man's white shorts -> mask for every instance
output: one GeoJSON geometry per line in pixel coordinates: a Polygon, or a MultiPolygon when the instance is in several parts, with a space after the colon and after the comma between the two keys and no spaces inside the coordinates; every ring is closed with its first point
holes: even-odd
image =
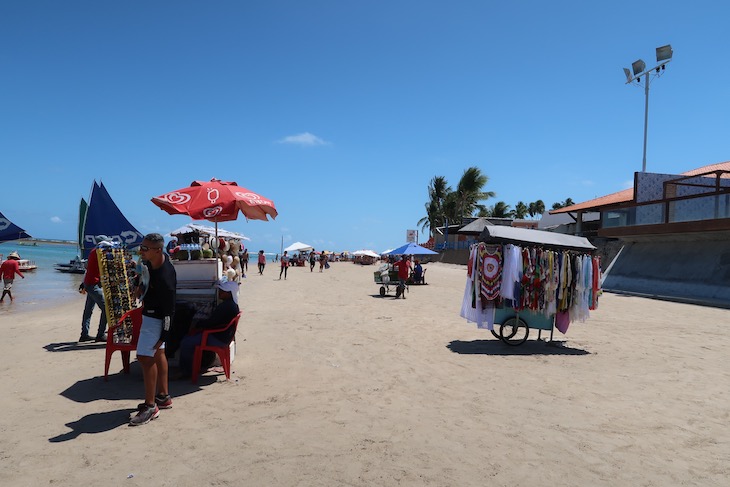
{"type": "MultiPolygon", "coordinates": [[[[137,347],[137,355],[152,357],[155,355],[156,351],[154,347],[160,338],[162,330],[162,319],[153,318],[143,315],[137,347]]],[[[163,342],[159,349],[165,349],[165,344],[163,342]]]]}

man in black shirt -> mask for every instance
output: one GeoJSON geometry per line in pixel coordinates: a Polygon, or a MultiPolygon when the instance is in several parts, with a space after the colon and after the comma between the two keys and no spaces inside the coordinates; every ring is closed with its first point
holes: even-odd
{"type": "Polygon", "coordinates": [[[149,279],[143,299],[143,319],[137,346],[137,358],[142,368],[145,390],[145,402],[137,406],[138,413],[129,421],[132,426],[145,424],[159,416],[159,408],[166,409],[173,407],[168,391],[168,365],[164,350],[164,343],[175,308],[176,294],[176,270],[163,250],[164,242],[163,236],[155,232],[145,236],[139,248],[140,255],[149,275],[149,279]]]}
{"type": "MultiPolygon", "coordinates": [[[[179,371],[171,378],[175,380],[189,378],[192,374],[192,365],[195,348],[201,344],[203,330],[223,328],[239,313],[238,298],[239,284],[234,281],[219,281],[216,285],[218,289],[218,296],[221,301],[215,308],[209,318],[198,324],[194,330],[182,340],[180,347],[179,371]]],[[[234,329],[230,328],[224,331],[209,335],[207,341],[209,345],[224,347],[229,346],[233,338],[234,329]]]]}

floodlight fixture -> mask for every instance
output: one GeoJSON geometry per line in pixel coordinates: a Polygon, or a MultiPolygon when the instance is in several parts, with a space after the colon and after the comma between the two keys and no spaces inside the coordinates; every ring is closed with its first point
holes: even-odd
{"type": "Polygon", "coordinates": [[[671,60],[673,53],[671,45],[667,45],[656,48],[656,58],[657,62],[659,62],[667,60],[671,60]]]}
{"type": "Polygon", "coordinates": [[[633,75],[636,76],[644,72],[646,65],[644,61],[640,59],[631,64],[632,65],[633,75]]]}
{"type": "Polygon", "coordinates": [[[646,157],[647,145],[648,123],[649,87],[652,76],[652,71],[654,71],[653,77],[659,77],[666,68],[666,64],[672,60],[673,52],[671,45],[667,45],[656,48],[656,57],[658,65],[647,70],[645,62],[640,59],[632,63],[633,77],[628,68],[623,68],[628,84],[635,82],[640,83],[643,76],[644,78],[645,105],[644,122],[644,136],[643,153],[642,172],[646,172],[646,157]]]}
{"type": "Polygon", "coordinates": [[[627,81],[627,83],[631,83],[633,80],[632,74],[631,73],[629,69],[625,68],[623,68],[627,81]]]}

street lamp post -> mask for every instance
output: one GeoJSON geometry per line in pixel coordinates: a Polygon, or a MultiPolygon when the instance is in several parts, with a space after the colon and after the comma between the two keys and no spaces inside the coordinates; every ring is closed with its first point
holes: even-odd
{"type": "Polygon", "coordinates": [[[650,81],[653,72],[654,77],[661,76],[666,66],[672,59],[673,52],[670,44],[656,48],[656,59],[658,63],[654,68],[647,69],[644,61],[640,59],[632,63],[632,68],[631,72],[628,68],[623,68],[627,80],[625,84],[630,84],[634,82],[639,86],[643,75],[644,78],[645,104],[643,152],[642,172],[646,172],[646,161],[648,122],[649,93],[650,81]]]}

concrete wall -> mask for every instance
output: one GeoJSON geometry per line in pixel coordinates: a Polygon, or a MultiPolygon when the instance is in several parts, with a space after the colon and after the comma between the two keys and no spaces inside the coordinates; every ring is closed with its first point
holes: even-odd
{"type": "Polygon", "coordinates": [[[469,249],[464,249],[462,250],[451,250],[441,251],[438,256],[433,256],[434,260],[440,262],[454,264],[461,264],[466,265],[468,261],[469,255],[469,249]]]}
{"type": "Polygon", "coordinates": [[[676,301],[693,303],[726,308],[730,308],[730,240],[712,240],[699,236],[693,240],[685,238],[681,240],[655,239],[625,243],[624,247],[604,281],[603,290],[642,295],[676,301]]]}

